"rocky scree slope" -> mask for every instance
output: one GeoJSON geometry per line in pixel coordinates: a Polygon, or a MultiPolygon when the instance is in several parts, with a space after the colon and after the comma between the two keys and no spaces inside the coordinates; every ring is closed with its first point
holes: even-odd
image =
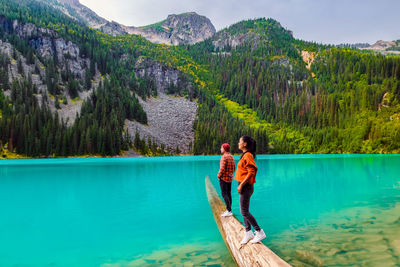
{"type": "Polygon", "coordinates": [[[194,139],[194,132],[193,125],[196,117],[197,109],[197,103],[192,99],[196,89],[194,87],[181,72],[173,68],[164,65],[151,59],[139,57],[135,64],[134,70],[137,76],[142,78],[151,77],[155,82],[157,89],[157,96],[149,98],[145,100],[139,99],[141,104],[147,115],[148,120],[148,124],[144,125],[138,122],[126,120],[125,126],[128,130],[129,134],[134,137],[137,131],[142,139],[150,139],[158,144],[163,144],[167,150],[174,152],[178,151],[182,153],[186,154],[191,152],[191,145],[194,139]],[[170,92],[171,88],[173,88],[174,92],[170,92]]]}

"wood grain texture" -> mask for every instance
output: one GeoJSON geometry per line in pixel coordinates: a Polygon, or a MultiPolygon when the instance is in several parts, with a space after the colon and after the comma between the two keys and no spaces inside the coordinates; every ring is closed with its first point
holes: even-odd
{"type": "Polygon", "coordinates": [[[206,186],[207,196],[216,222],[220,232],[228,248],[239,267],[252,267],[256,266],[271,267],[291,266],[283,260],[262,243],[253,244],[249,242],[249,243],[241,247],[240,241],[242,240],[245,230],[244,226],[239,221],[236,217],[232,216],[228,217],[222,217],[220,216],[226,209],[225,205],[217,193],[215,188],[212,184],[208,177],[206,177],[206,186]]]}

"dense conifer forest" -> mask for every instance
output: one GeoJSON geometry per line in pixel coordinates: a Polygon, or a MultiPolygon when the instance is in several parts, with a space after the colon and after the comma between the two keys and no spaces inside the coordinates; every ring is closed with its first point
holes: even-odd
{"type": "MultiPolygon", "coordinates": [[[[194,125],[195,137],[192,147],[192,154],[216,154],[222,142],[237,143],[240,136],[247,134],[256,138],[259,153],[400,153],[400,56],[388,56],[347,48],[339,48],[295,39],[291,32],[272,19],[262,19],[242,21],[219,32],[213,37],[195,45],[179,46],[155,45],[138,36],[130,35],[113,37],[92,29],[49,6],[32,0],[22,1],[17,0],[9,1],[0,0],[0,40],[14,46],[11,55],[0,53],[0,151],[6,147],[10,151],[31,157],[86,155],[117,155],[132,146],[143,154],[152,155],[168,154],[161,145],[151,141],[129,136],[124,128],[126,118],[147,124],[147,116],[137,99],[157,95],[157,89],[151,77],[138,78],[134,73],[133,64],[140,58],[148,58],[179,70],[193,86],[188,90],[182,86],[168,88],[167,93],[180,94],[198,103],[197,118],[194,125]],[[68,71],[56,56],[43,58],[34,45],[39,36],[21,37],[13,27],[14,20],[21,24],[30,23],[57,33],[57,37],[70,41],[78,46],[81,58],[90,62],[82,78],[68,71]],[[64,121],[48,107],[49,98],[55,98],[55,108],[68,97],[75,100],[82,91],[90,91],[90,97],[82,103],[82,107],[73,124],[64,121]],[[40,63],[45,70],[44,78],[48,92],[40,92],[33,82],[31,75],[25,75],[23,63],[35,69],[34,73],[41,76],[40,63]],[[11,82],[9,78],[12,61],[18,65],[19,78],[11,82]],[[225,41],[228,36],[242,41],[238,46],[225,41]],[[103,77],[97,87],[92,91],[95,77],[103,77]],[[305,56],[311,58],[312,63],[306,65],[305,56]]],[[[239,152],[233,144],[233,152],[239,152]]]]}

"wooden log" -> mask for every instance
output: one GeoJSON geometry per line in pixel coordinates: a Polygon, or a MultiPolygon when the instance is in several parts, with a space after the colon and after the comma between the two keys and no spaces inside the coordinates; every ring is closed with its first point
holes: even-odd
{"type": "Polygon", "coordinates": [[[284,267],[291,266],[283,260],[262,243],[253,244],[249,242],[248,244],[242,246],[240,243],[243,237],[245,231],[244,227],[235,216],[225,217],[220,216],[227,208],[217,193],[215,188],[208,177],[206,177],[206,186],[207,196],[216,222],[220,232],[231,254],[239,267],[252,267],[256,266],[265,267],[284,267]]]}

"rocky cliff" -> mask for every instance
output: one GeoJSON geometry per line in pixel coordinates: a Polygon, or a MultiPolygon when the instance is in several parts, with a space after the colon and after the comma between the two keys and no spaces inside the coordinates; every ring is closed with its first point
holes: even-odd
{"type": "Polygon", "coordinates": [[[47,0],[52,6],[58,9],[69,16],[78,20],[86,24],[90,27],[97,29],[104,25],[109,21],[99,16],[93,11],[79,2],[79,0],[61,0],[53,1],[47,0]]]}
{"type": "Polygon", "coordinates": [[[234,49],[238,46],[240,46],[247,42],[251,42],[255,43],[259,42],[260,37],[257,33],[251,32],[232,34],[226,31],[221,31],[223,32],[218,33],[212,41],[215,50],[220,51],[234,49]]]}
{"type": "Polygon", "coordinates": [[[128,34],[129,28],[114,21],[110,21],[112,22],[107,22],[99,27],[98,29],[103,32],[105,33],[113,36],[122,35],[128,34]]]}
{"type": "Polygon", "coordinates": [[[166,20],[160,22],[152,25],[141,27],[129,27],[129,33],[141,35],[153,43],[162,43],[172,45],[193,44],[204,40],[213,36],[216,32],[215,28],[209,19],[194,12],[190,12],[177,15],[169,15],[166,20]]]}
{"type": "Polygon", "coordinates": [[[394,41],[388,41],[378,40],[377,42],[372,45],[361,47],[359,47],[359,49],[364,50],[371,50],[379,53],[386,54],[400,54],[400,40],[394,41]]]}
{"type": "MultiPolygon", "coordinates": [[[[12,24],[12,29],[21,40],[25,40],[35,49],[38,56],[33,58],[32,62],[30,62],[8,42],[0,40],[0,52],[10,58],[11,62],[8,73],[10,83],[16,80],[19,81],[25,78],[30,78],[37,89],[36,96],[40,104],[44,103],[54,112],[58,113],[59,117],[72,124],[77,113],[79,114],[83,100],[87,98],[92,90],[96,88],[101,78],[98,72],[93,79],[91,90],[84,90],[83,85],[86,71],[89,71],[90,59],[80,57],[80,49],[76,44],[70,41],[59,37],[56,32],[45,28],[41,28],[29,23],[19,23],[17,20],[9,21],[0,16],[0,25],[12,24]],[[46,81],[47,72],[49,67],[46,61],[50,58],[56,58],[59,63],[55,68],[56,78],[57,82],[56,85],[60,90],[59,97],[54,97],[49,91],[46,81]],[[67,82],[62,80],[61,73],[66,72],[73,74],[73,76],[79,83],[80,88],[78,92],[79,98],[72,100],[67,91],[67,82]]],[[[10,95],[11,91],[6,91],[5,94],[10,95]]]]}

